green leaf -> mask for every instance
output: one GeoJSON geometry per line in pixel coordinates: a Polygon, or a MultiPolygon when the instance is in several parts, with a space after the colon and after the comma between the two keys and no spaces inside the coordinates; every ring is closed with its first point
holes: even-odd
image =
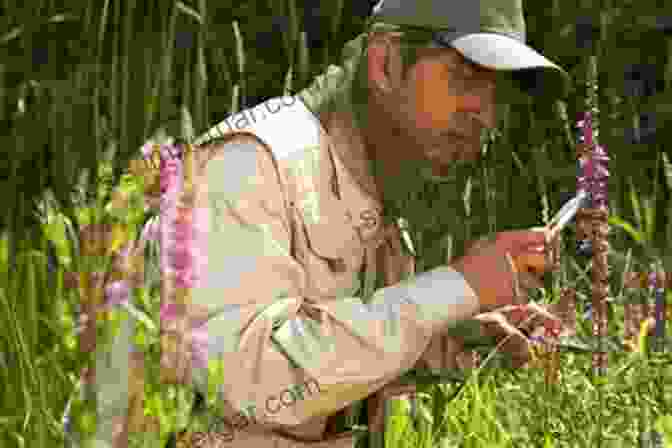
{"type": "Polygon", "coordinates": [[[192,116],[185,104],[183,106],[182,104],[181,109],[182,120],[181,121],[182,135],[185,140],[189,142],[193,141],[196,138],[193,123],[192,116]]]}
{"type": "Polygon", "coordinates": [[[663,168],[664,174],[666,181],[667,186],[670,191],[672,191],[672,164],[670,161],[665,151],[661,152],[663,161],[663,168]]]}
{"type": "Polygon", "coordinates": [[[668,446],[672,445],[672,415],[661,415],[657,420],[655,426],[657,430],[663,433],[665,446],[668,446]]]}
{"type": "Polygon", "coordinates": [[[192,8],[181,1],[177,1],[176,6],[178,10],[186,15],[191,17],[196,20],[199,24],[203,24],[203,20],[200,14],[192,8]]]}
{"type": "Polygon", "coordinates": [[[67,218],[60,214],[50,215],[47,219],[47,224],[43,226],[46,236],[54,245],[59,262],[67,267],[70,263],[71,255],[69,241],[67,234],[66,224],[67,218]]]}
{"type": "MultiPolygon", "coordinates": [[[[578,353],[591,353],[596,351],[599,349],[600,339],[591,335],[589,336],[568,336],[560,337],[558,346],[562,349],[578,353]]],[[[621,352],[623,347],[618,338],[614,336],[608,336],[604,338],[604,349],[608,352],[621,352]]]]}
{"type": "Polygon", "coordinates": [[[609,216],[608,221],[609,224],[622,229],[624,231],[633,239],[639,244],[643,244],[644,236],[641,232],[636,230],[630,223],[617,216],[609,216]]]}
{"type": "Polygon", "coordinates": [[[426,385],[443,383],[456,382],[454,381],[463,382],[466,378],[465,373],[457,369],[419,369],[415,368],[410,370],[400,377],[400,383],[407,384],[426,385]]]}
{"type": "Polygon", "coordinates": [[[4,416],[0,416],[0,426],[7,425],[9,425],[13,423],[20,422],[23,420],[23,416],[12,416],[6,417],[4,416]]]}
{"type": "Polygon", "coordinates": [[[629,191],[629,195],[631,203],[637,224],[640,229],[645,227],[643,220],[641,206],[639,200],[639,194],[634,185],[632,178],[628,176],[629,191]]]}
{"type": "Polygon", "coordinates": [[[422,406],[418,406],[418,408],[419,416],[426,422],[430,425],[434,425],[434,419],[429,409],[425,406],[420,405],[422,406]]]}

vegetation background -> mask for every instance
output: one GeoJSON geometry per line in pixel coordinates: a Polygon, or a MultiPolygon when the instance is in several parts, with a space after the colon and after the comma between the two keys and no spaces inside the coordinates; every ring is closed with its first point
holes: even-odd
{"type": "MultiPolygon", "coordinates": [[[[73,346],[71,321],[76,300],[56,290],[67,257],[50,231],[55,209],[69,220],[71,234],[78,235],[79,209],[99,197],[101,182],[116,185],[143,143],[161,126],[174,137],[192,138],[232,113],[271,97],[300,90],[329,65],[339,63],[342,45],[360,32],[373,2],[358,0],[303,1],[299,0],[88,0],[1,0],[0,5],[0,186],[4,211],[0,216],[0,439],[0,447],[62,445],[62,415],[84,361],[73,346]]],[[[659,0],[554,0],[546,2],[525,1],[529,43],[570,72],[575,85],[567,98],[548,98],[540,84],[527,96],[517,95],[502,115],[498,135],[482,165],[456,188],[454,184],[428,186],[427,198],[415,211],[411,231],[418,244],[421,271],[460,254],[466,240],[495,229],[530,227],[548,219],[576,188],[573,117],[585,109],[590,55],[597,57],[600,141],[610,154],[611,259],[616,275],[631,260],[644,266],[656,258],[671,272],[672,210],[672,166],[669,161],[672,111],[672,9],[659,0]]],[[[649,392],[619,392],[607,412],[602,399],[583,394],[581,419],[547,426],[538,434],[533,428],[534,413],[548,403],[538,402],[529,385],[529,411],[520,410],[516,425],[530,429],[517,440],[507,425],[493,418],[481,418],[482,428],[469,427],[467,416],[489,415],[504,394],[520,386],[489,389],[481,384],[490,396],[492,409],[468,407],[480,389],[464,392],[453,410],[452,430],[432,434],[461,434],[461,446],[547,446],[550,435],[573,426],[570,442],[555,434],[558,446],[592,446],[604,442],[602,433],[630,434],[608,421],[610,415],[627,427],[636,420],[637,405],[649,392]],[[632,409],[633,418],[625,417],[621,407],[632,409]]],[[[590,282],[569,241],[561,269],[552,284],[575,284],[589,291],[590,282]]],[[[670,415],[670,396],[649,400],[655,415],[670,415]]],[[[570,359],[567,368],[579,371],[580,360],[570,359]]],[[[650,372],[663,385],[662,368],[650,372]]],[[[614,276],[614,291],[623,290],[618,275],[614,276]]],[[[497,384],[519,384],[511,377],[497,384]]],[[[443,391],[432,390],[434,404],[443,391]]],[[[558,402],[557,409],[572,407],[558,402]]]]}

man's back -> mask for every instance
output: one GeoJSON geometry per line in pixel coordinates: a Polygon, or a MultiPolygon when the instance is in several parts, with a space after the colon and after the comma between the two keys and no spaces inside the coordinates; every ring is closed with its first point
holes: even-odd
{"type": "MultiPolygon", "coordinates": [[[[429,343],[435,326],[448,318],[446,306],[441,308],[441,317],[430,302],[420,306],[412,300],[419,286],[409,284],[385,290],[386,300],[379,289],[369,306],[363,304],[376,286],[393,285],[412,273],[412,259],[401,247],[399,230],[394,226],[382,227],[379,203],[360,188],[332,148],[342,140],[330,138],[316,118],[297,97],[293,101],[274,99],[249,111],[243,111],[214,128],[225,129],[223,144],[216,143],[202,160],[197,198],[208,226],[201,234],[200,247],[207,253],[205,282],[194,289],[192,304],[221,312],[207,322],[209,359],[223,357],[225,368],[221,397],[230,405],[229,418],[241,413],[247,417],[239,432],[250,432],[258,421],[268,427],[285,427],[308,423],[291,431],[319,439],[328,415],[369,395],[413,366],[429,343]],[[286,108],[278,110],[271,104],[284,104],[286,108]],[[274,114],[260,114],[272,108],[274,114]],[[235,126],[247,121],[251,126],[235,126]]],[[[442,267],[438,275],[448,280],[459,297],[468,299],[460,309],[465,317],[476,305],[475,297],[457,273],[442,267]]],[[[203,391],[207,381],[204,369],[196,369],[194,378],[203,391]]]]}

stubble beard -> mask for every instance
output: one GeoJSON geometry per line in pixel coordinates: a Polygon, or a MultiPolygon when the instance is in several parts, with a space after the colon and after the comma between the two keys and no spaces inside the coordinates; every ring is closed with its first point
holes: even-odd
{"type": "Polygon", "coordinates": [[[374,127],[377,134],[374,142],[367,144],[370,157],[373,163],[373,172],[377,188],[380,194],[387,217],[399,215],[404,216],[403,205],[423,199],[428,182],[435,182],[437,178],[450,179],[457,178],[456,174],[466,165],[472,166],[480,157],[480,135],[472,138],[460,137],[458,132],[447,130],[434,131],[420,128],[415,123],[413,115],[402,108],[383,107],[379,105],[374,127]]]}
{"type": "Polygon", "coordinates": [[[405,143],[401,159],[402,168],[415,169],[431,171],[433,176],[442,176],[449,172],[454,164],[472,163],[478,161],[481,153],[480,146],[480,135],[473,137],[463,137],[452,131],[435,131],[418,128],[412,120],[406,119],[404,123],[395,123],[395,132],[398,137],[398,141],[405,143]]]}

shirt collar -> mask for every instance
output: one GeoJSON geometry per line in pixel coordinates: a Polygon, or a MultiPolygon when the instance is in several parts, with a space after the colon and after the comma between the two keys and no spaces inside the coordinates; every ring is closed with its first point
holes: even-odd
{"type": "Polygon", "coordinates": [[[382,203],[373,177],[370,171],[369,160],[361,136],[352,126],[352,122],[346,114],[340,113],[331,115],[325,124],[328,137],[328,150],[335,169],[335,185],[352,225],[358,229],[362,238],[366,240],[374,236],[380,228],[381,224],[382,203]]]}

